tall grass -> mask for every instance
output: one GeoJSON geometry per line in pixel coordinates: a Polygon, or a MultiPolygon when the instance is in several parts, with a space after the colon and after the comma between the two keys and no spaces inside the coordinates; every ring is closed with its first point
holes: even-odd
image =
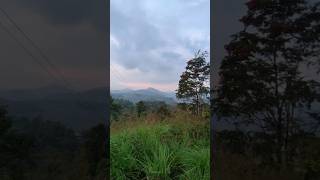
{"type": "Polygon", "coordinates": [[[176,123],[158,122],[151,125],[132,127],[111,134],[111,178],[116,180],[129,179],[156,179],[154,180],[185,179],[195,180],[202,179],[209,179],[209,164],[210,160],[209,149],[209,134],[203,132],[209,132],[208,127],[201,123],[196,126],[192,123],[176,123]],[[194,131],[199,131],[198,133],[194,131]]]}

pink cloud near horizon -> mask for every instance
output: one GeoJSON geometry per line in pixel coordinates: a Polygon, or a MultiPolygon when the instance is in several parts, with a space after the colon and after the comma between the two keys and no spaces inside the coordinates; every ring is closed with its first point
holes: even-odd
{"type": "Polygon", "coordinates": [[[175,91],[177,88],[177,84],[175,83],[168,83],[164,84],[143,82],[132,82],[128,83],[120,83],[123,85],[131,89],[139,89],[154,88],[163,91],[175,91]]]}

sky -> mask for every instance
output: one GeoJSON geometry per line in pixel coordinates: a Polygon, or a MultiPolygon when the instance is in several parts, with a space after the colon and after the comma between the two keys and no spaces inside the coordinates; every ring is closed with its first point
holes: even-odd
{"type": "MultiPolygon", "coordinates": [[[[212,42],[211,61],[212,82],[218,78],[218,68],[225,54],[224,45],[231,40],[230,36],[243,28],[239,20],[246,13],[245,0],[220,0],[212,1],[212,38],[210,34],[210,0],[111,0],[110,34],[107,34],[107,10],[104,0],[1,0],[0,5],[15,21],[36,43],[62,73],[74,89],[89,89],[104,86],[109,86],[107,75],[111,74],[111,89],[121,89],[128,88],[137,89],[151,87],[166,91],[174,91],[177,87],[179,77],[184,70],[187,61],[194,56],[194,52],[200,49],[209,51],[210,37],[212,42]],[[107,43],[111,44],[109,58],[107,54],[107,43]],[[105,41],[110,35],[110,42],[105,41]],[[110,72],[108,63],[110,57],[110,72]]],[[[4,30],[0,28],[0,89],[33,88],[61,84],[61,81],[57,81],[29,56],[4,30]]],[[[0,13],[0,22],[13,32],[24,45],[30,48],[30,46],[6,19],[4,14],[0,13]]]]}
{"type": "MultiPolygon", "coordinates": [[[[54,65],[58,68],[70,85],[71,88],[76,90],[89,89],[102,86],[106,87],[108,83],[107,76],[108,72],[107,41],[107,9],[105,5],[105,1],[87,0],[1,0],[0,5],[23,30],[42,50],[54,65]]],[[[52,76],[44,70],[44,68],[37,63],[0,27],[0,53],[0,70],[1,74],[0,79],[0,89],[15,89],[34,88],[48,86],[62,86],[64,84],[55,71],[52,76]]],[[[23,37],[6,18],[0,11],[0,23],[4,24],[17,38],[21,42],[39,59],[39,54],[23,37]]],[[[40,58],[41,62],[45,64],[44,60],[40,58]]]]}
{"type": "MultiPolygon", "coordinates": [[[[210,37],[210,0],[111,0],[110,47],[111,54],[110,59],[111,89],[119,89],[128,88],[137,89],[151,87],[166,91],[174,91],[177,87],[179,77],[184,70],[187,61],[194,56],[194,52],[200,49],[209,51],[210,37]]],[[[106,34],[106,16],[107,10],[102,1],[84,0],[1,0],[0,5],[40,47],[54,64],[62,71],[64,76],[75,89],[88,89],[101,86],[108,86],[108,64],[106,34]]],[[[32,88],[47,86],[59,83],[47,73],[27,55],[25,51],[0,27],[0,73],[0,89],[32,88]]],[[[214,73],[224,54],[224,44],[230,40],[230,36],[242,28],[238,20],[245,12],[244,4],[246,0],[234,0],[224,1],[213,1],[213,38],[213,55],[214,73]]],[[[4,23],[10,30],[14,29],[0,12],[0,22],[4,23]]],[[[15,32],[19,39],[29,47],[25,40],[15,32]]]]}
{"type": "Polygon", "coordinates": [[[179,78],[186,66],[186,62],[192,58],[197,50],[210,51],[210,0],[158,0],[154,1],[146,0],[111,0],[110,46],[110,55],[111,89],[122,89],[126,88],[135,89],[141,89],[151,87],[164,91],[173,91],[177,89],[179,78]]]}
{"type": "Polygon", "coordinates": [[[249,0],[215,0],[212,5],[213,9],[211,9],[212,13],[212,23],[213,21],[212,28],[213,26],[212,32],[213,36],[211,37],[213,40],[211,45],[212,53],[211,51],[212,56],[211,63],[211,86],[214,86],[219,80],[218,74],[220,65],[222,60],[226,54],[224,46],[231,40],[231,35],[236,33],[243,29],[242,25],[239,21],[240,18],[246,14],[246,8],[245,3],[249,0]]]}

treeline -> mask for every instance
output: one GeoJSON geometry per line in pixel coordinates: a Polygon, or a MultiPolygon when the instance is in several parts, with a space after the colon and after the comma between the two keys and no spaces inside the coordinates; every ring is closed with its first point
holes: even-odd
{"type": "Polygon", "coordinates": [[[170,115],[173,111],[175,105],[169,105],[162,101],[140,101],[136,103],[133,103],[129,101],[121,99],[115,99],[111,98],[111,121],[128,120],[130,120],[130,118],[140,118],[144,117],[148,114],[154,114],[158,115],[161,119],[163,119],[170,116],[170,115]]]}
{"type": "Polygon", "coordinates": [[[136,103],[133,103],[129,101],[121,99],[111,99],[111,121],[128,120],[135,118],[141,118],[151,114],[158,116],[159,120],[163,120],[169,117],[177,111],[184,111],[194,115],[206,118],[210,118],[210,103],[201,103],[199,114],[196,115],[195,112],[196,106],[191,103],[187,103],[167,104],[162,101],[140,101],[136,103]]]}
{"type": "Polygon", "coordinates": [[[1,106],[0,111],[0,180],[18,180],[25,179],[36,180],[53,179],[70,180],[75,179],[79,180],[106,179],[107,175],[107,133],[105,125],[101,124],[80,133],[78,133],[66,127],[62,124],[58,122],[47,121],[39,118],[31,119],[9,117],[5,108],[1,106]]]}
{"type": "Polygon", "coordinates": [[[124,113],[124,119],[128,120],[131,115],[135,116],[140,117],[144,116],[149,113],[157,114],[162,119],[170,115],[171,111],[178,109],[182,110],[187,111],[196,116],[205,116],[209,118],[209,109],[210,107],[209,102],[210,100],[209,95],[210,89],[209,85],[210,65],[207,61],[208,56],[209,52],[199,50],[195,53],[194,57],[187,61],[187,64],[183,73],[182,71],[178,85],[178,89],[176,91],[176,98],[180,101],[175,105],[169,105],[164,102],[158,101],[140,101],[135,104],[129,101],[121,99],[113,99],[111,96],[111,120],[119,120],[119,116],[124,113]]]}

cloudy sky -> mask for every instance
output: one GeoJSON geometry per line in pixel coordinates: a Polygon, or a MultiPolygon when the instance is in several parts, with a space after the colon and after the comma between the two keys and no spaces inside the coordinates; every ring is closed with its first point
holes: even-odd
{"type": "MultiPolygon", "coordinates": [[[[104,1],[96,0],[1,0],[0,5],[23,30],[42,50],[50,60],[62,73],[73,89],[89,89],[103,86],[107,86],[108,63],[107,50],[107,8],[104,1]]],[[[8,20],[4,14],[0,11],[0,23],[4,25],[13,35],[47,67],[54,75],[47,73],[45,69],[32,59],[4,29],[0,27],[0,73],[0,89],[34,88],[48,86],[64,85],[61,78],[57,78],[59,73],[53,71],[39,54],[14,27],[8,20]]]]}
{"type": "MultiPolygon", "coordinates": [[[[185,67],[187,60],[193,57],[195,51],[199,49],[209,50],[210,36],[210,0],[111,0],[111,32],[110,37],[111,51],[111,89],[132,88],[134,89],[152,87],[167,91],[176,90],[179,77],[185,67]]],[[[106,36],[110,36],[107,31],[106,17],[107,9],[103,0],[1,0],[0,5],[41,48],[55,65],[63,72],[64,76],[75,88],[87,89],[107,85],[108,64],[106,36]]],[[[31,88],[57,84],[57,82],[36,63],[26,53],[4,30],[0,28],[0,73],[0,89],[31,88]]],[[[242,29],[238,20],[245,12],[244,4],[245,0],[213,1],[213,33],[213,55],[216,68],[224,55],[223,45],[230,40],[230,35],[242,29]]],[[[31,47],[6,19],[4,14],[0,13],[0,21],[8,28],[29,48],[31,47]]]]}
{"type": "Polygon", "coordinates": [[[119,89],[128,88],[135,89],[151,87],[166,91],[174,91],[177,87],[178,80],[186,65],[187,60],[193,57],[194,53],[199,49],[209,51],[210,43],[210,0],[158,0],[154,1],[146,0],[111,0],[111,35],[110,33],[111,55],[110,65],[111,73],[111,89],[119,89]]]}

